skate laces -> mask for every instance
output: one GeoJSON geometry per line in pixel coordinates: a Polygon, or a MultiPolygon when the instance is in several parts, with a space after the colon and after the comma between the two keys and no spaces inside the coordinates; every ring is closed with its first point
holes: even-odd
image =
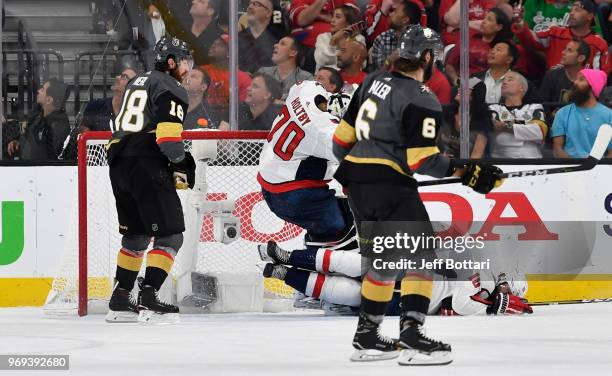
{"type": "Polygon", "coordinates": [[[433,343],[437,345],[443,345],[443,342],[436,340],[433,339],[429,337],[427,337],[426,333],[426,329],[421,325],[417,325],[417,332],[418,332],[420,337],[423,339],[433,343]]]}
{"type": "Polygon", "coordinates": [[[387,336],[380,333],[380,326],[377,326],[376,331],[376,333],[378,340],[384,343],[389,345],[393,345],[395,344],[395,340],[392,338],[387,336]]]}
{"type": "Polygon", "coordinates": [[[289,260],[291,253],[290,251],[285,250],[281,248],[276,244],[274,246],[274,253],[276,257],[275,257],[279,262],[283,263],[287,263],[289,260]]]}

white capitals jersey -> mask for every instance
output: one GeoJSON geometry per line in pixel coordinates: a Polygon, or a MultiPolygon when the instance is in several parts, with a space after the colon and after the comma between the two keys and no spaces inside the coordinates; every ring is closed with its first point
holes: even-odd
{"type": "Polygon", "coordinates": [[[333,153],[332,138],[339,120],[331,114],[320,110],[314,102],[313,81],[306,81],[292,87],[281,112],[275,120],[260,158],[258,180],[263,189],[273,193],[280,193],[305,188],[325,187],[332,178],[338,163],[333,153]]]}

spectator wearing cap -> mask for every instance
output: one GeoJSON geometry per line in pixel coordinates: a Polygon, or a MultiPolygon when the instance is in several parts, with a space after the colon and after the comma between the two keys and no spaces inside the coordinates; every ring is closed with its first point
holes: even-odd
{"type": "Polygon", "coordinates": [[[250,0],[247,9],[246,16],[248,27],[238,33],[239,59],[239,66],[241,70],[250,73],[256,72],[259,68],[272,65],[271,57],[274,45],[287,33],[280,27],[272,23],[272,19],[274,10],[274,2],[271,0],[250,0]]]}
{"type": "MultiPolygon", "coordinates": [[[[203,66],[204,70],[210,75],[211,83],[208,89],[208,102],[212,109],[217,112],[222,119],[227,120],[229,117],[229,100],[230,90],[229,86],[230,82],[230,73],[228,68],[229,58],[229,47],[228,49],[229,38],[227,34],[223,34],[214,41],[210,49],[208,58],[211,63],[203,66]]],[[[246,99],[248,87],[250,86],[251,80],[250,75],[238,69],[238,93],[239,101],[242,102],[246,99]]]]}
{"type": "Polygon", "coordinates": [[[290,36],[285,36],[278,43],[274,45],[272,57],[273,66],[260,68],[259,72],[267,74],[275,79],[280,83],[282,94],[282,100],[285,100],[291,87],[297,83],[307,80],[311,80],[314,75],[298,67],[298,62],[301,56],[301,47],[294,37],[290,36]]]}
{"type": "Polygon", "coordinates": [[[315,80],[324,86],[325,90],[333,94],[337,94],[343,89],[344,83],[342,77],[337,69],[329,67],[322,67],[315,73],[315,80]]]}
{"type": "Polygon", "coordinates": [[[317,69],[323,66],[330,66],[335,67],[337,64],[337,51],[340,44],[345,40],[349,38],[353,38],[362,43],[365,47],[365,37],[359,33],[358,25],[360,18],[359,10],[355,7],[346,5],[335,9],[333,15],[331,22],[331,31],[325,33],[319,34],[316,41],[316,45],[314,53],[314,57],[317,69]]]}
{"type": "MultiPolygon", "coordinates": [[[[560,108],[555,117],[551,134],[553,138],[553,152],[556,157],[567,158],[586,158],[590,152],[601,124],[612,124],[612,110],[597,101],[606,83],[607,77],[603,71],[591,69],[584,69],[579,72],[570,95],[570,99],[573,103],[560,108]]],[[[612,141],[608,146],[607,157],[612,157],[612,141]]]]}
{"type": "Polygon", "coordinates": [[[420,15],[420,8],[414,3],[407,0],[403,0],[394,6],[388,17],[389,29],[378,36],[374,41],[372,48],[372,63],[375,69],[389,69],[391,65],[391,61],[396,57],[391,55],[397,50],[400,37],[402,34],[410,25],[419,23],[420,15]]]}
{"type": "Polygon", "coordinates": [[[554,113],[562,106],[570,102],[569,98],[569,94],[577,78],[578,72],[584,68],[589,59],[591,50],[588,44],[583,40],[575,40],[568,42],[562,53],[560,65],[548,70],[544,76],[539,91],[541,100],[546,104],[545,108],[550,120],[554,113]]]}
{"type": "Polygon", "coordinates": [[[587,66],[596,69],[601,69],[608,72],[610,68],[610,63],[608,59],[608,45],[602,37],[592,31],[592,24],[596,16],[597,8],[595,4],[589,0],[578,0],[573,3],[570,13],[567,26],[552,26],[548,30],[536,32],[530,29],[525,23],[522,18],[518,17],[513,25],[513,31],[526,48],[530,48],[537,49],[544,52],[546,57],[547,68],[555,66],[559,64],[561,60],[562,51],[569,42],[575,39],[580,39],[585,41],[591,48],[591,56],[587,66]]]}
{"type": "Polygon", "coordinates": [[[334,9],[349,4],[356,7],[355,0],[292,0],[289,12],[289,16],[292,24],[292,36],[306,47],[314,49],[318,35],[331,31],[331,21],[334,9]]]}
{"type": "Polygon", "coordinates": [[[515,63],[519,58],[519,53],[517,48],[512,42],[506,41],[501,41],[494,45],[488,53],[487,61],[489,69],[484,72],[474,75],[474,77],[481,79],[486,88],[485,103],[490,104],[499,103],[501,96],[501,87],[506,74],[511,70],[515,63]]]}
{"type": "MultiPolygon", "coordinates": [[[[399,5],[404,1],[402,0],[369,0],[364,16],[366,24],[366,28],[365,32],[368,46],[372,45],[377,37],[390,29],[390,13],[399,5]]],[[[418,6],[420,11],[420,17],[418,22],[424,27],[428,26],[427,14],[424,6],[431,7],[435,4],[433,0],[425,0],[422,2],[419,0],[409,0],[418,6]]]]}
{"type": "Polygon", "coordinates": [[[273,78],[268,75],[261,73],[256,73],[253,77],[245,102],[246,107],[241,113],[241,117],[239,123],[239,129],[244,130],[270,130],[274,120],[278,114],[281,107],[274,102],[281,98],[281,91],[279,83],[273,78]]]}
{"type": "MultiPolygon", "coordinates": [[[[367,58],[367,51],[365,45],[353,39],[347,39],[341,42],[337,54],[337,65],[338,67],[345,86],[360,85],[363,81],[367,74],[363,70],[364,64],[367,58]]],[[[347,92],[351,92],[354,90],[347,90],[347,92]]]]}
{"type": "Polygon", "coordinates": [[[189,73],[183,76],[182,85],[186,90],[188,95],[188,109],[183,122],[183,128],[186,130],[206,128],[210,129],[214,129],[218,127],[218,120],[207,102],[206,98],[208,89],[211,83],[210,77],[204,68],[200,67],[194,67],[189,73]]]}
{"type": "Polygon", "coordinates": [[[220,0],[193,0],[192,5],[189,11],[193,21],[190,29],[188,33],[188,38],[193,50],[194,63],[197,65],[209,64],[209,50],[214,42],[223,33],[217,23],[218,15],[220,7],[220,0]]]}
{"type": "Polygon", "coordinates": [[[69,120],[64,109],[64,103],[68,94],[67,85],[55,78],[51,78],[38,90],[36,100],[37,106],[29,117],[25,131],[19,138],[10,141],[7,148],[9,157],[25,160],[53,160],[58,158],[65,140],[69,133],[69,120]]]}
{"type": "Polygon", "coordinates": [[[543,106],[538,103],[531,103],[525,104],[523,100],[529,87],[528,81],[518,72],[510,71],[505,76],[502,84],[501,91],[503,102],[499,104],[492,104],[488,106],[493,118],[493,131],[490,136],[489,144],[492,158],[543,158],[541,149],[548,131],[543,106]]]}

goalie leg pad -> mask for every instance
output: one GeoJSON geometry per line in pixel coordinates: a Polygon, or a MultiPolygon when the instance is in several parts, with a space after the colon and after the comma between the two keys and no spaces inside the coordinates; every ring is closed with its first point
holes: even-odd
{"type": "Polygon", "coordinates": [[[362,259],[359,253],[347,251],[334,251],[326,249],[320,249],[316,255],[316,270],[326,274],[331,273],[340,273],[349,277],[360,277],[362,272],[362,259]]]}

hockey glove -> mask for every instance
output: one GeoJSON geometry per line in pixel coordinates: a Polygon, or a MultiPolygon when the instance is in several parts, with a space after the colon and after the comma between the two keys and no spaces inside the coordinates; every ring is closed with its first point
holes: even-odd
{"type": "Polygon", "coordinates": [[[462,184],[470,187],[475,191],[482,194],[488,194],[493,188],[498,187],[502,184],[503,180],[501,176],[503,172],[501,169],[495,166],[479,162],[471,162],[466,166],[466,170],[462,178],[462,184]]]}
{"type": "Polygon", "coordinates": [[[172,171],[173,178],[175,182],[176,189],[182,189],[193,188],[195,184],[195,175],[196,165],[194,160],[192,156],[189,152],[185,152],[185,157],[181,162],[177,163],[173,163],[171,162],[169,166],[172,171]]]}
{"type": "Polygon", "coordinates": [[[517,296],[507,293],[497,292],[490,297],[492,303],[486,310],[487,314],[505,314],[509,315],[512,314],[533,313],[531,306],[523,301],[517,296]]]}

